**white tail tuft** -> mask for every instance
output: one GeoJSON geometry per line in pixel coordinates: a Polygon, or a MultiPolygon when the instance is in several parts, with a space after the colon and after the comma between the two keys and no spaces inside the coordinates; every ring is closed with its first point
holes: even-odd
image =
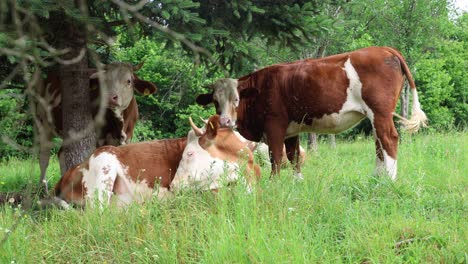
{"type": "Polygon", "coordinates": [[[415,88],[413,88],[412,91],[413,99],[412,110],[412,114],[410,119],[407,119],[395,113],[392,114],[402,120],[400,121],[403,125],[405,130],[411,133],[417,133],[421,126],[426,127],[427,127],[427,123],[428,119],[426,115],[422,110],[419,102],[417,92],[415,88]]]}

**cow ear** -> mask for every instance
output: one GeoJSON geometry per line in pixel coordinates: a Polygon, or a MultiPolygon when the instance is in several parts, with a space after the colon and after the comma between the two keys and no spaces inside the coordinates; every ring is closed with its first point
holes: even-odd
{"type": "Polygon", "coordinates": [[[141,69],[145,62],[144,59],[143,61],[136,65],[133,65],[133,71],[135,72],[141,69]]]}
{"type": "Polygon", "coordinates": [[[96,71],[90,75],[89,78],[90,79],[97,79],[99,78],[99,74],[103,74],[106,72],[104,71],[96,71]]]}
{"type": "Polygon", "coordinates": [[[144,96],[155,93],[157,91],[157,87],[153,83],[143,80],[139,79],[134,73],[134,86],[135,90],[141,94],[146,95],[144,96]]]}
{"type": "Polygon", "coordinates": [[[204,106],[209,104],[213,102],[213,93],[210,93],[206,94],[202,94],[197,96],[196,100],[197,104],[202,105],[204,106]]]}
{"type": "Polygon", "coordinates": [[[211,140],[215,138],[217,134],[218,129],[220,126],[220,122],[219,115],[214,115],[216,116],[212,116],[208,121],[206,125],[206,133],[207,138],[211,140]]]}

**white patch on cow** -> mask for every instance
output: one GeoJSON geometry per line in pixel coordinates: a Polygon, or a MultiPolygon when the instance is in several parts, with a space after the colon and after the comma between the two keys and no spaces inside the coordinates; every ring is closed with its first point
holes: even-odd
{"type": "Polygon", "coordinates": [[[201,147],[193,130],[189,132],[187,145],[184,151],[176,173],[174,179],[171,184],[171,189],[175,191],[190,187],[203,190],[218,189],[227,183],[236,181],[239,177],[239,168],[238,164],[221,160],[221,159],[213,157],[207,151],[201,147]]]}
{"type": "Polygon", "coordinates": [[[85,199],[93,203],[96,195],[100,205],[101,206],[110,202],[110,198],[112,194],[115,181],[118,174],[124,175],[124,169],[120,162],[114,154],[103,152],[96,156],[92,155],[89,160],[89,169],[81,168],[80,170],[83,175],[83,185],[86,189],[85,199]]]}
{"type": "Polygon", "coordinates": [[[218,102],[219,107],[220,117],[221,125],[224,126],[234,127],[236,123],[237,118],[237,114],[236,110],[239,105],[240,97],[237,89],[238,85],[238,80],[230,78],[223,78],[225,79],[220,79],[213,84],[214,88],[213,100],[218,102]]]}
{"type": "Polygon", "coordinates": [[[349,80],[349,86],[347,89],[347,97],[345,102],[338,113],[325,114],[320,118],[314,118],[311,126],[300,123],[294,122],[290,123],[286,131],[286,138],[295,136],[302,132],[311,132],[327,134],[332,134],[339,133],[348,129],[359,123],[366,115],[373,123],[373,113],[362,98],[362,84],[358,75],[355,69],[352,65],[349,58],[344,65],[344,70],[349,80]]]}
{"type": "Polygon", "coordinates": [[[133,202],[139,203],[143,203],[143,202],[148,200],[152,195],[154,191],[145,180],[139,181],[141,180],[134,181],[134,179],[130,179],[127,175],[118,175],[119,179],[123,181],[124,187],[123,194],[119,194],[115,195],[116,199],[117,205],[121,206],[123,205],[127,205],[133,202]]]}
{"type": "Polygon", "coordinates": [[[376,175],[380,175],[384,174],[388,176],[393,180],[396,180],[397,174],[397,160],[396,160],[389,155],[388,154],[386,150],[384,149],[380,139],[376,137],[375,128],[374,131],[374,137],[376,138],[377,142],[380,146],[381,152],[382,150],[383,160],[380,160],[378,156],[376,158],[376,167],[374,172],[376,175]]]}
{"type": "MultiPolygon", "coordinates": [[[[116,116],[122,116],[122,112],[128,107],[132,99],[134,94],[133,73],[133,68],[130,64],[122,63],[113,63],[106,65],[105,71],[101,72],[104,79],[102,81],[103,86],[101,88],[102,96],[109,97],[109,101],[110,105],[108,107],[112,109],[116,116]],[[112,100],[110,99],[117,95],[117,101],[112,100]]],[[[96,73],[91,76],[91,78],[95,78],[99,75],[96,73]]]]}
{"type": "Polygon", "coordinates": [[[96,156],[92,155],[89,160],[89,169],[82,168],[80,170],[83,175],[83,185],[87,191],[85,197],[87,200],[93,202],[96,197],[99,202],[100,206],[111,203],[111,197],[113,197],[112,202],[115,202],[119,206],[127,205],[133,202],[141,203],[148,199],[152,195],[153,191],[145,180],[141,181],[137,179],[132,179],[128,174],[128,168],[121,163],[115,155],[104,151],[96,156]],[[120,194],[114,196],[114,188],[117,177],[121,180],[119,188],[120,194]]]}
{"type": "Polygon", "coordinates": [[[397,160],[393,159],[391,156],[390,157],[384,149],[383,151],[384,161],[386,172],[390,178],[394,181],[396,180],[397,174],[397,160]]]}

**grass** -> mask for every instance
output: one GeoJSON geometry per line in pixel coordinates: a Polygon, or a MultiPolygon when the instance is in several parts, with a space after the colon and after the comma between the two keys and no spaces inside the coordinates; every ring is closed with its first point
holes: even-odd
{"type": "MultiPolygon", "coordinates": [[[[468,205],[466,197],[468,184],[468,133],[452,133],[411,136],[405,135],[399,149],[398,178],[396,182],[371,176],[375,163],[374,140],[364,138],[353,142],[337,142],[337,149],[332,149],[326,144],[320,144],[318,154],[309,153],[303,172],[305,180],[301,182],[293,181],[290,170],[283,170],[281,177],[269,179],[269,169],[263,169],[264,177],[250,195],[241,184],[223,189],[217,194],[187,192],[167,201],[153,200],[143,205],[133,205],[124,209],[112,208],[62,211],[54,209],[42,210],[24,210],[7,206],[0,207],[0,239],[8,233],[9,237],[0,247],[0,263],[35,263],[40,261],[54,263],[74,262],[145,263],[395,263],[467,263],[468,231],[467,227],[468,205]]],[[[36,162],[14,160],[0,165],[0,191],[23,189],[37,181],[38,173],[36,162]]],[[[51,173],[58,173],[57,161],[51,165],[51,173]]]]}

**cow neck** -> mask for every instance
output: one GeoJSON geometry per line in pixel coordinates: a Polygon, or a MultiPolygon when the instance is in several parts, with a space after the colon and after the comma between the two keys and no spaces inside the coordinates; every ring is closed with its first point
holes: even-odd
{"type": "Polygon", "coordinates": [[[239,152],[246,147],[246,143],[241,142],[230,128],[218,128],[216,138],[210,139],[205,135],[199,138],[199,143],[202,148],[209,153],[211,157],[231,162],[236,162],[238,158],[239,152]]]}
{"type": "MultiPolygon", "coordinates": [[[[256,110],[258,104],[261,104],[261,96],[251,96],[247,97],[241,98],[239,106],[237,109],[237,127],[242,136],[249,140],[254,141],[260,141],[263,135],[263,123],[264,118],[263,113],[258,113],[256,110]]],[[[250,87],[259,86],[256,84],[258,71],[243,77],[242,76],[239,80],[245,81],[249,88],[250,87]]],[[[261,89],[258,93],[262,93],[261,89]]]]}

